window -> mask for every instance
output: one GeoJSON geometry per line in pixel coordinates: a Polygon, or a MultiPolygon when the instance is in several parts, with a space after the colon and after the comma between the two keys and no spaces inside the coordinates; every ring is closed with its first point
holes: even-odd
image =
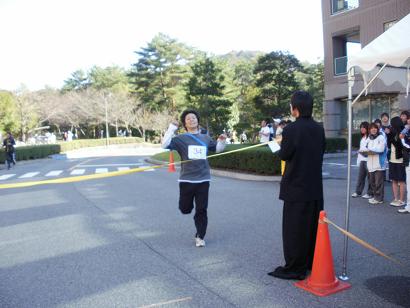
{"type": "MultiPolygon", "coordinates": [[[[398,95],[386,95],[382,94],[380,95],[369,95],[360,99],[353,107],[353,118],[352,129],[358,131],[360,126],[360,123],[366,121],[370,123],[376,119],[379,118],[382,113],[385,112],[389,114],[391,118],[395,116],[399,116],[401,111],[399,107],[398,95]]],[[[342,130],[347,130],[347,108],[342,108],[341,118],[342,130]]],[[[344,105],[347,107],[346,102],[348,100],[343,100],[344,105]]]]}
{"type": "Polygon", "coordinates": [[[359,8],[359,0],[331,0],[332,2],[332,14],[334,14],[345,11],[357,8],[358,6],[359,8]]]}

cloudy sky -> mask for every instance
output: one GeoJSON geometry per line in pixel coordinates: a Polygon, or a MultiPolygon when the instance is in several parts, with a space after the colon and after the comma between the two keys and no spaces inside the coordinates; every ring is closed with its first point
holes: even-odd
{"type": "Polygon", "coordinates": [[[134,52],[145,46],[157,33],[161,32],[189,45],[213,54],[223,54],[235,50],[250,50],[267,52],[280,50],[288,51],[301,60],[314,63],[323,58],[323,48],[320,0],[295,0],[291,1],[257,0],[152,0],[145,1],[127,0],[0,0],[0,89],[15,90],[23,84],[31,90],[41,89],[46,85],[59,88],[68,77],[77,69],[89,70],[94,64],[103,67],[113,65],[129,68],[137,59],[134,52]]]}

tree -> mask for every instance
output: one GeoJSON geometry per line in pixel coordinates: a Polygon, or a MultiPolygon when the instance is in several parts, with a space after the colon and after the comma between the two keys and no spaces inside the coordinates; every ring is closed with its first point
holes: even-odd
{"type": "Polygon", "coordinates": [[[36,111],[36,106],[34,102],[33,96],[23,85],[15,94],[16,101],[17,121],[18,125],[19,135],[22,141],[25,142],[27,135],[31,130],[37,126],[38,120],[38,115],[36,111]]]}
{"type": "Polygon", "coordinates": [[[194,64],[191,68],[193,73],[187,84],[187,97],[190,107],[197,109],[201,116],[201,121],[210,132],[218,134],[224,129],[225,129],[230,116],[232,102],[228,99],[224,98],[224,76],[221,71],[210,58],[206,58],[194,64]]]}
{"type": "Polygon", "coordinates": [[[6,132],[9,131],[13,133],[17,132],[18,126],[16,117],[17,113],[15,99],[12,93],[4,91],[0,91],[0,131],[6,132]]]}
{"type": "Polygon", "coordinates": [[[269,115],[273,117],[281,117],[289,112],[289,100],[292,93],[299,88],[295,73],[303,69],[298,59],[294,56],[287,53],[280,52],[272,52],[261,57],[258,60],[254,70],[255,78],[255,85],[260,91],[255,98],[255,104],[262,114],[269,115]]]}
{"type": "Polygon", "coordinates": [[[168,109],[174,111],[185,102],[177,102],[186,96],[181,94],[184,90],[183,83],[189,73],[187,64],[192,58],[194,51],[190,48],[174,39],[160,33],[152,39],[152,40],[147,46],[136,52],[139,58],[137,63],[133,64],[132,70],[129,74],[134,85],[133,90],[144,105],[150,110],[157,110],[159,111],[168,109]]]}
{"type": "Polygon", "coordinates": [[[89,80],[87,74],[82,70],[77,70],[71,74],[71,76],[69,79],[65,80],[64,84],[62,88],[62,92],[73,91],[78,91],[83,90],[87,88],[89,84],[89,80]]]}
{"type": "Polygon", "coordinates": [[[314,101],[313,116],[319,121],[321,121],[323,116],[323,111],[324,89],[324,66],[323,61],[316,64],[303,63],[304,68],[303,71],[298,74],[297,76],[302,89],[308,92],[312,95],[314,101]]]}

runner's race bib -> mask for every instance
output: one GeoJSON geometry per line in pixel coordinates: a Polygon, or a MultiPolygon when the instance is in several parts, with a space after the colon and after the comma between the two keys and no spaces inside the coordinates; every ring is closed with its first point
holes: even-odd
{"type": "Polygon", "coordinates": [[[204,146],[193,145],[189,145],[188,148],[188,158],[191,159],[206,159],[207,152],[207,148],[204,146]]]}

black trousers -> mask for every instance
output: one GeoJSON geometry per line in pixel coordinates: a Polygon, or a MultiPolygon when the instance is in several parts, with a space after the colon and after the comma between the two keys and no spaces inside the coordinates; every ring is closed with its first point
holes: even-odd
{"type": "Polygon", "coordinates": [[[179,206],[180,211],[184,214],[190,214],[194,207],[194,200],[195,202],[195,211],[194,220],[196,228],[196,236],[197,236],[203,239],[206,233],[208,221],[207,212],[208,202],[209,188],[210,184],[209,182],[195,183],[179,182],[180,189],[180,193],[179,206]]]}
{"type": "Polygon", "coordinates": [[[284,270],[290,273],[305,274],[307,270],[312,268],[319,214],[322,209],[323,211],[323,200],[316,200],[318,201],[298,202],[284,202],[282,231],[283,241],[283,247],[285,262],[284,270]]]}

